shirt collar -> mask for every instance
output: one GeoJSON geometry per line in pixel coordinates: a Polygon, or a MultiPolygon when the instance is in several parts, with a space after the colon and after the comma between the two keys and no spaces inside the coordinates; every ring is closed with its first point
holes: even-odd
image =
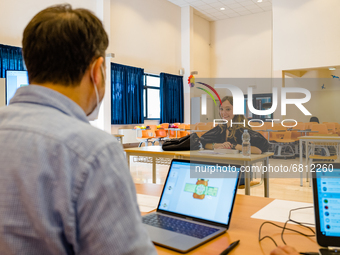
{"type": "Polygon", "coordinates": [[[87,119],[86,115],[82,108],[71,99],[56,91],[42,86],[36,85],[31,85],[18,88],[15,94],[11,100],[10,99],[10,104],[23,103],[39,104],[45,106],[54,108],[64,113],[65,114],[78,119],[85,122],[89,123],[87,119]]]}

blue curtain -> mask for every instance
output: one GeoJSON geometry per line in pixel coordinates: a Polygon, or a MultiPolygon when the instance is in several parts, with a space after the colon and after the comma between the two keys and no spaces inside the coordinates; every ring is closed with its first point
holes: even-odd
{"type": "Polygon", "coordinates": [[[144,123],[143,85],[143,81],[144,69],[121,65],[119,64],[111,63],[111,92],[112,96],[111,101],[111,124],[137,124],[144,123]]]}
{"type": "Polygon", "coordinates": [[[6,72],[6,70],[26,70],[26,68],[24,65],[24,63],[22,55],[22,51],[20,47],[16,47],[4,45],[0,44],[0,78],[5,78],[6,72]]]}
{"type": "Polygon", "coordinates": [[[184,104],[183,81],[183,77],[181,76],[173,75],[164,73],[160,73],[160,112],[161,110],[160,117],[160,123],[177,123],[175,122],[184,123],[184,104]]]}

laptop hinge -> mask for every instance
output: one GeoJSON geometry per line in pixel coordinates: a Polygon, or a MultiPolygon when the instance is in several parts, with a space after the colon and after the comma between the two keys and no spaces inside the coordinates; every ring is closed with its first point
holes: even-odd
{"type": "Polygon", "coordinates": [[[333,247],[328,247],[328,250],[335,251],[340,251],[340,247],[335,247],[331,246],[333,247]]]}

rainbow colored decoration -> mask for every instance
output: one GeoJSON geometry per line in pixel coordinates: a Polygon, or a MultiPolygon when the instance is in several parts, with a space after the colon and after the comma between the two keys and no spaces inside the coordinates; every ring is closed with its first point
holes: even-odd
{"type": "MultiPolygon", "coordinates": [[[[222,105],[222,102],[220,97],[216,90],[211,86],[207,84],[201,82],[197,82],[200,84],[207,87],[208,88],[216,94],[217,98],[218,98],[221,105],[222,105]]],[[[192,75],[191,74],[188,78],[188,83],[191,88],[195,86],[195,77],[192,75]]],[[[216,101],[211,92],[208,91],[208,90],[201,87],[197,87],[197,89],[200,89],[207,93],[213,100],[215,104],[216,105],[217,105],[216,101]]]]}
{"type": "MultiPolygon", "coordinates": [[[[222,105],[222,102],[220,97],[216,90],[211,86],[207,84],[200,82],[198,82],[198,83],[207,87],[212,91],[215,93],[218,98],[221,105],[222,105]]],[[[212,98],[215,103],[216,106],[216,102],[214,98],[211,93],[210,93],[206,90],[202,88],[199,89],[201,89],[208,93],[212,98]]]]}
{"type": "Polygon", "coordinates": [[[188,81],[189,87],[194,87],[195,83],[195,77],[192,75],[191,74],[188,78],[188,81]]]}

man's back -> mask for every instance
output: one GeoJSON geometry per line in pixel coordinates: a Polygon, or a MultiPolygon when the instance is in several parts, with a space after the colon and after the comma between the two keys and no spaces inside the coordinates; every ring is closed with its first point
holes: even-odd
{"type": "Polygon", "coordinates": [[[81,108],[71,100],[59,93],[41,86],[30,85],[19,90],[12,100],[10,106],[0,108],[0,223],[1,227],[0,238],[0,254],[75,254],[152,254],[154,249],[141,223],[136,201],[134,187],[126,165],[121,147],[113,137],[89,125],[81,108]]]}

